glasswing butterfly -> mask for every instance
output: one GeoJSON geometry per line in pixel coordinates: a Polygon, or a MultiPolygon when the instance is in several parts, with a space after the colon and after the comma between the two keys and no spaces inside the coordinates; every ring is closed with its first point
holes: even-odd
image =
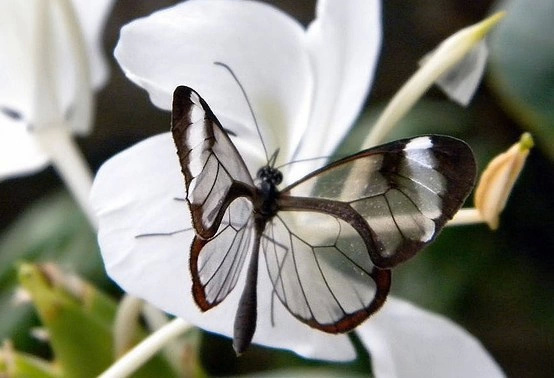
{"type": "Polygon", "coordinates": [[[476,172],[474,157],[467,144],[453,137],[429,135],[396,141],[362,151],[326,165],[283,189],[278,189],[283,174],[274,166],[275,154],[253,179],[241,156],[211,109],[197,92],[185,86],[179,86],[174,92],[171,130],[184,176],[188,203],[196,236],[191,244],[190,259],[193,297],[201,310],[206,311],[218,305],[234,288],[249,256],[245,283],[235,316],[233,348],[240,355],[249,345],[255,332],[257,313],[257,282],[260,251],[263,256],[273,288],[273,293],[294,317],[312,327],[328,333],[349,332],[382,306],[388,294],[391,282],[390,268],[408,259],[434,239],[447,221],[453,217],[473,188],[476,172]]]}

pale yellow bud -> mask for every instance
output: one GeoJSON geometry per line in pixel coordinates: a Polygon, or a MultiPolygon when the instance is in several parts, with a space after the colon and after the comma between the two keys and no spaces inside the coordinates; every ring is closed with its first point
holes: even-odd
{"type": "Polygon", "coordinates": [[[534,143],[530,133],[524,133],[521,137],[519,142],[515,144],[505,152],[497,156],[490,162],[481,176],[479,183],[475,192],[474,202],[476,207],[484,220],[492,230],[498,228],[500,214],[504,208],[514,185],[522,170],[530,149],[534,143]]]}

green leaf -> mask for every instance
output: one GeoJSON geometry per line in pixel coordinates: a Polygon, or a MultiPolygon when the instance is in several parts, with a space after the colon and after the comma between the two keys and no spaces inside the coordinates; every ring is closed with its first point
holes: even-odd
{"type": "Polygon", "coordinates": [[[526,0],[502,0],[495,7],[506,11],[507,15],[491,36],[489,43],[491,52],[490,61],[490,81],[494,90],[505,105],[505,109],[523,126],[531,131],[536,137],[538,145],[554,160],[554,39],[551,35],[551,30],[554,11],[554,2],[550,0],[535,0],[531,3],[526,0]]]}
{"type": "MultiPolygon", "coordinates": [[[[41,320],[48,332],[56,363],[67,377],[94,377],[109,367],[113,363],[114,355],[112,326],[116,310],[116,303],[91,285],[74,276],[69,276],[63,273],[55,266],[51,264],[41,266],[24,263],[19,267],[19,278],[22,286],[29,292],[41,320]]],[[[147,377],[155,374],[172,377],[174,373],[167,361],[160,356],[156,356],[144,366],[136,375],[147,377]]],[[[144,331],[138,333],[137,338],[145,335],[144,331]]]]}
{"type": "Polygon", "coordinates": [[[80,273],[90,278],[98,279],[100,282],[107,283],[96,240],[96,236],[73,199],[66,192],[46,196],[31,206],[5,233],[0,239],[0,287],[15,281],[16,276],[13,264],[19,260],[36,261],[54,261],[72,270],[80,273]]]}
{"type": "Polygon", "coordinates": [[[97,244],[95,234],[73,199],[66,192],[46,196],[29,207],[6,231],[0,238],[0,320],[0,339],[12,339],[17,348],[27,350],[33,347],[33,341],[29,336],[27,330],[36,323],[32,310],[29,306],[14,306],[13,301],[13,294],[17,286],[16,265],[17,261],[55,261],[70,270],[83,275],[103,287],[110,287],[111,284],[106,277],[97,244]]]}
{"type": "Polygon", "coordinates": [[[0,377],[21,378],[57,378],[61,376],[59,370],[46,361],[27,354],[14,351],[8,343],[4,343],[4,347],[0,350],[0,377]]]}
{"type": "Polygon", "coordinates": [[[19,276],[22,285],[30,294],[42,321],[49,333],[50,341],[56,358],[65,376],[74,377],[89,377],[100,373],[111,364],[112,359],[113,343],[110,326],[89,315],[77,301],[54,284],[50,278],[35,265],[22,264],[19,270],[19,276]]]}

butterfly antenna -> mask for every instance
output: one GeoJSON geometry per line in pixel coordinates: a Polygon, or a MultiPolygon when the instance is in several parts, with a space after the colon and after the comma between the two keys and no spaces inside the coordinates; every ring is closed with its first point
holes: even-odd
{"type": "Polygon", "coordinates": [[[276,167],[276,169],[280,169],[286,166],[291,165],[297,163],[299,163],[311,161],[323,159],[328,159],[332,157],[337,157],[333,155],[334,156],[323,156],[310,158],[294,160],[283,164],[276,167]]]}
{"type": "Polygon", "coordinates": [[[257,132],[261,142],[267,160],[269,165],[270,158],[269,157],[266,146],[263,139],[257,120],[252,108],[251,104],[244,88],[233,71],[227,64],[220,62],[214,62],[214,64],[222,67],[226,69],[232,76],[238,85],[246,101],[252,117],[256,127],[257,132]]]}
{"type": "Polygon", "coordinates": [[[275,167],[274,166],[276,162],[277,157],[280,150],[278,147],[276,150],[271,156],[268,160],[268,166],[273,167],[275,167]]]}

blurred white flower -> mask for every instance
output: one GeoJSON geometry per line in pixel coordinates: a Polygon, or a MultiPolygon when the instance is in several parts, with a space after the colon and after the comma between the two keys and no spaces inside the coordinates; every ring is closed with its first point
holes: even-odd
{"type": "MultiPolygon", "coordinates": [[[[123,28],[115,55],[129,78],[147,90],[155,105],[170,110],[174,88],[184,83],[202,94],[232,137],[251,172],[267,163],[247,106],[238,86],[229,73],[213,62],[222,62],[231,67],[246,90],[269,151],[280,148],[278,165],[295,159],[329,155],[343,138],[358,115],[371,84],[381,41],[380,2],[375,0],[319,0],[316,19],[305,29],[294,20],[271,6],[252,1],[203,0],[186,2],[133,22],[123,28]]],[[[203,314],[196,305],[190,291],[189,248],[193,235],[188,207],[185,202],[174,199],[185,197],[184,181],[170,134],[166,133],[148,139],[117,155],[104,164],[96,177],[91,198],[100,221],[99,242],[108,274],[126,291],[147,301],[204,329],[229,336],[233,334],[234,315],[243,285],[242,279],[223,302],[203,314]],[[143,234],[176,232],[162,237],[136,237],[143,234]]],[[[501,371],[484,349],[472,336],[446,319],[426,312],[397,299],[390,299],[380,312],[355,330],[371,353],[376,375],[383,377],[404,376],[412,371],[438,377],[450,372],[462,376],[502,376],[501,371]]],[[[253,342],[272,347],[289,349],[305,357],[341,361],[355,358],[355,351],[347,335],[333,335],[314,330],[299,322],[277,301],[271,303],[273,289],[266,270],[260,268],[258,280],[258,322],[253,342]]],[[[289,183],[314,167],[297,163],[295,171],[285,174],[289,183]]]]}
{"type": "Polygon", "coordinates": [[[0,43],[2,50],[0,61],[0,179],[31,173],[46,166],[60,146],[44,147],[53,140],[49,134],[44,142],[41,135],[49,133],[48,129],[60,128],[69,133],[86,134],[90,129],[93,107],[92,90],[101,87],[107,79],[107,70],[100,44],[100,34],[113,0],[88,1],[84,0],[28,0],[22,1],[0,0],[0,43]]]}
{"type": "Polygon", "coordinates": [[[0,0],[0,41],[3,51],[0,61],[0,180],[36,172],[51,162],[93,225],[97,224],[87,201],[93,179],[90,171],[72,138],[72,134],[85,134],[89,132],[93,115],[93,90],[102,86],[107,78],[107,70],[100,44],[100,35],[113,0],[88,1],[84,0],[0,0]]]}

